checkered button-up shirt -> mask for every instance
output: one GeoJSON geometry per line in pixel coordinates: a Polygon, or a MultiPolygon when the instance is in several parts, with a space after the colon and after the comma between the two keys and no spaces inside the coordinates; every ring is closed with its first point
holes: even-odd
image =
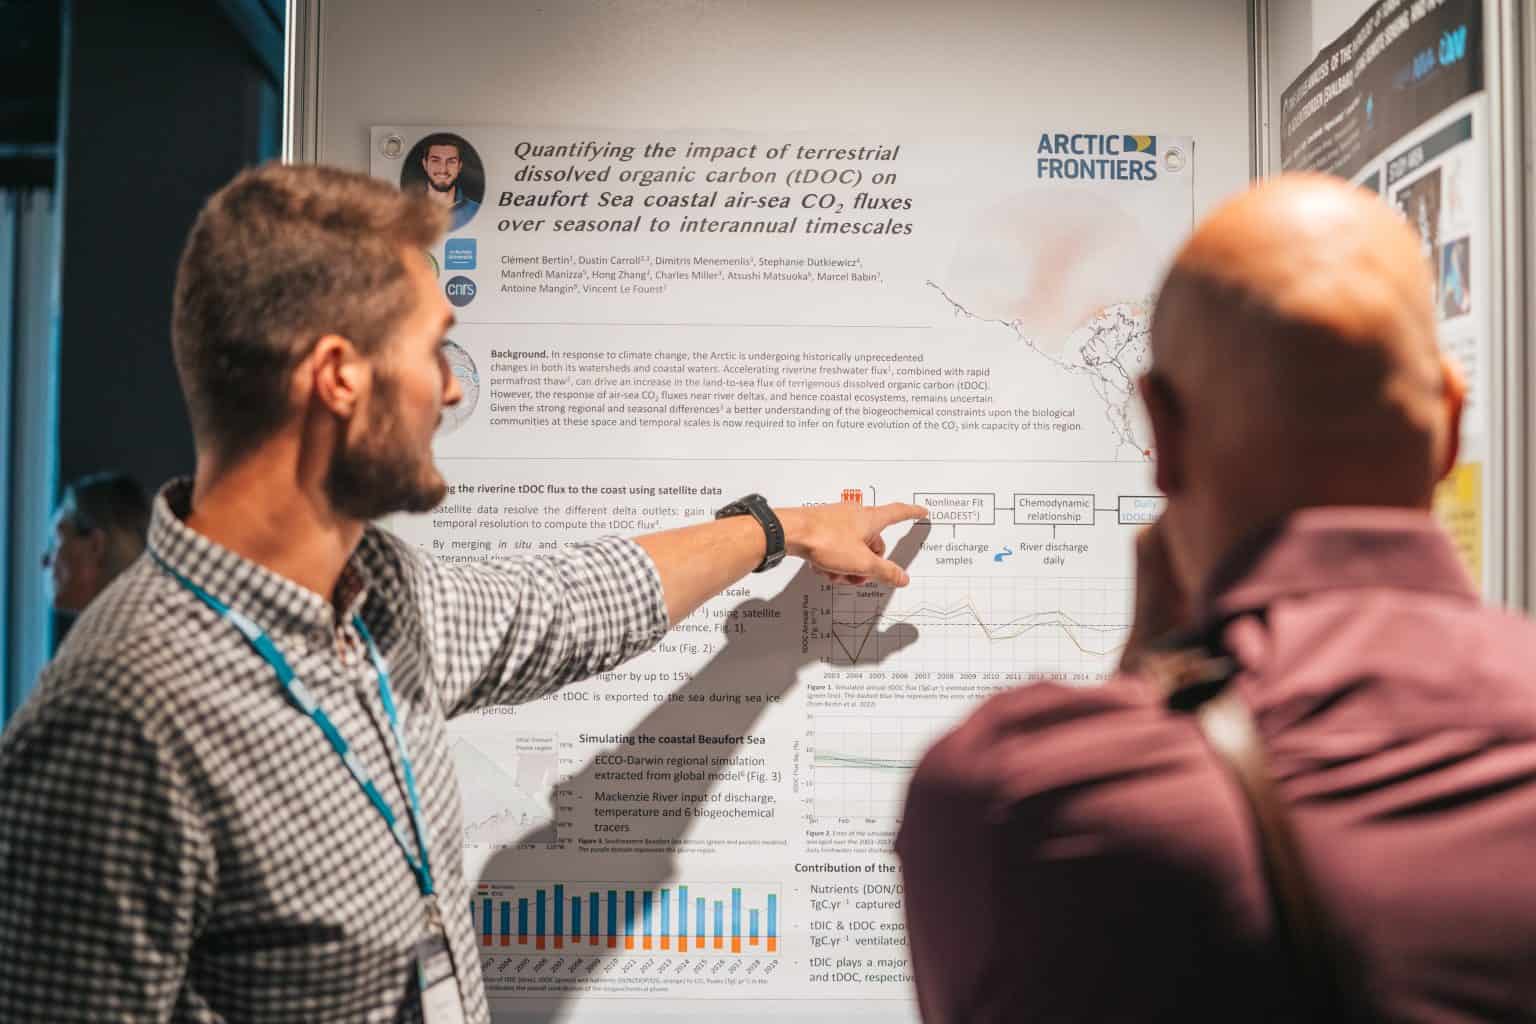
{"type": "MultiPolygon", "coordinates": [[[[90,606],[0,741],[0,1020],[395,1021],[420,1017],[411,948],[426,932],[425,909],[413,874],[385,823],[310,718],[288,702],[270,667],[236,630],[146,556],[90,606]]],[[[264,628],[364,762],[397,816],[408,814],[404,784],[371,664],[350,620],[359,612],[388,664],[428,829],[430,858],[468,1021],[488,1021],[460,856],[461,807],[445,737],[446,719],[484,706],[527,701],[648,649],[668,627],[659,579],[646,554],[629,540],[607,539],[548,557],[453,565],[434,560],[380,529],[369,529],[347,565],[333,603],[240,557],[185,527],[190,485],[171,484],[156,503],[149,537],[153,554],[264,628]]]]}

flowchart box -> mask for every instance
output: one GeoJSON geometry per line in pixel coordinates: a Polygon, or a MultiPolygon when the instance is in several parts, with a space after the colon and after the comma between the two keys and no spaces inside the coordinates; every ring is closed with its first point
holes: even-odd
{"type": "Polygon", "coordinates": [[[1118,519],[1120,525],[1148,525],[1155,521],[1161,514],[1166,504],[1166,498],[1159,496],[1129,496],[1123,495],[1118,497],[1118,519]]]}
{"type": "Polygon", "coordinates": [[[1090,494],[1014,493],[1013,498],[1014,525],[1056,526],[1093,525],[1095,508],[1095,496],[1090,494]]]}
{"type": "Polygon", "coordinates": [[[995,494],[987,493],[922,492],[913,494],[913,502],[929,508],[929,522],[935,525],[995,525],[995,494]]]}

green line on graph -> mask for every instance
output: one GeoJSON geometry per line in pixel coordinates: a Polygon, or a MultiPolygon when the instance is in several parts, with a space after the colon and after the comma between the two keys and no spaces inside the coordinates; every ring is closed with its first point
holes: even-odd
{"type": "Polygon", "coordinates": [[[918,763],[914,760],[876,758],[832,752],[830,753],[817,753],[814,759],[814,765],[832,767],[853,767],[901,772],[912,771],[918,763]]]}

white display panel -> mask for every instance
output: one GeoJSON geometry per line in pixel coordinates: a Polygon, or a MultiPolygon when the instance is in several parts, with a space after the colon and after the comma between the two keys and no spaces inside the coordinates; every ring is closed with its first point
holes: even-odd
{"type": "Polygon", "coordinates": [[[696,132],[668,135],[495,126],[390,124],[373,128],[374,175],[419,190],[435,138],[465,167],[439,194],[478,203],[432,254],[458,318],[450,362],[467,396],[446,420],[435,451],[453,492],[435,513],[395,524],[404,536],[446,560],[478,560],[553,549],[579,538],[680,526],[741,493],[766,490],[784,504],[901,499],[928,504],[932,526],[912,535],[910,588],[829,588],[793,565],[745,582],[679,625],[657,652],[548,701],[449,724],[466,814],[465,848],[492,1007],[501,1015],[565,1013],[601,1021],[619,996],[676,1016],[707,1000],[749,993],[821,1017],[823,1005],[876,1006],[887,1020],[911,1011],[899,892],[891,849],[908,775],[932,740],[984,697],[1029,676],[1092,685],[1112,669],[1131,620],[1130,535],[1160,507],[1150,482],[1151,442],[1133,388],[1146,361],[1149,300],[1192,219],[1197,147],[1189,137],[1019,128],[988,142],[696,132]]]}
{"type": "Polygon", "coordinates": [[[536,552],[590,535],[641,532],[701,518],[728,498],[759,489],[778,502],[922,499],[936,511],[905,591],[830,590],[791,567],[748,580],[683,624],[651,655],[543,703],[478,716],[453,725],[466,809],[466,853],[489,997],[497,1020],[915,1018],[891,843],[907,772],[931,738],[991,692],[1036,673],[1088,685],[1109,667],[1129,621],[1130,538],[1159,508],[1130,382],[1144,357],[1144,314],[1164,263],[1197,214],[1245,184],[1250,161],[1246,11],[1217,2],[1053,5],[567,4],[556,7],[326,3],[297,6],[294,155],[351,165],[392,180],[427,129],[457,131],[482,157],[487,183],[477,215],[436,252],[444,279],[470,277],[475,297],[459,310],[454,365],[476,400],[439,440],[438,457],[457,491],[440,511],[401,530],[449,559],[536,552]],[[828,183],[844,211],[798,207],[809,188],[777,181],[616,181],[625,168],[678,169],[692,144],[760,147],[745,163],[758,172],[798,170],[798,147],[898,149],[889,160],[831,161],[895,180],[828,183]],[[1040,160],[1120,160],[1121,154],[1042,152],[1041,137],[1145,137],[1157,180],[1040,178],[1040,160]],[[518,167],[570,165],[572,157],[516,156],[517,143],[635,145],[636,156],[611,162],[610,181],[516,181],[518,167]],[[502,195],[589,191],[588,207],[498,206],[502,195]],[[682,230],[682,219],[795,221],[788,230],[682,230]],[[876,235],[808,232],[811,219],[911,225],[876,235]],[[660,193],[719,193],[713,206],[658,210],[637,204],[660,193]],[[734,212],[728,194],[786,194],[794,207],[734,212]],[[556,219],[629,221],[635,229],[555,230],[556,219]],[[636,194],[636,207],[596,207],[601,191],[636,194]],[[913,204],[855,207],[857,194],[913,204]]]}

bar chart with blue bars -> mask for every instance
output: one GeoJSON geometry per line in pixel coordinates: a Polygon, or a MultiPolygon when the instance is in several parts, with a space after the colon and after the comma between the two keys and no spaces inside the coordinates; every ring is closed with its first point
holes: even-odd
{"type": "Polygon", "coordinates": [[[679,883],[640,889],[630,883],[588,882],[481,882],[470,902],[470,911],[481,945],[528,953],[556,950],[593,950],[643,954],[748,956],[778,954],[783,924],[779,886],[768,884],[679,883]]]}

